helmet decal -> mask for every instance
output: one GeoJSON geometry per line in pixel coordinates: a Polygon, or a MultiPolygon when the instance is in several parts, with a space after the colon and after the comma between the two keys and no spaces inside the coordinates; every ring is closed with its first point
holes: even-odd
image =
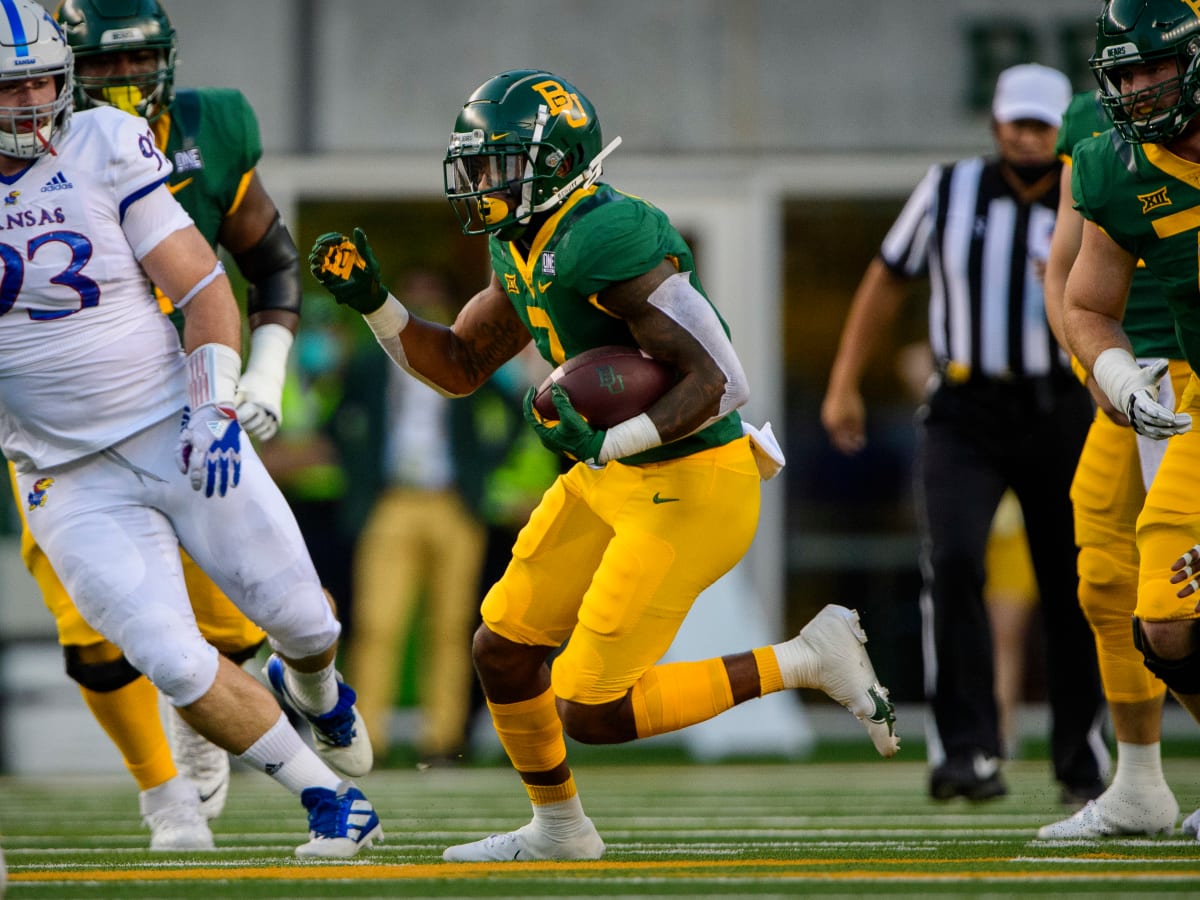
{"type": "Polygon", "coordinates": [[[545,99],[550,116],[563,116],[566,122],[573,128],[585,127],[590,121],[587,113],[581,103],[577,93],[567,91],[559,82],[552,80],[546,80],[531,86],[533,90],[540,94],[545,99]]]}

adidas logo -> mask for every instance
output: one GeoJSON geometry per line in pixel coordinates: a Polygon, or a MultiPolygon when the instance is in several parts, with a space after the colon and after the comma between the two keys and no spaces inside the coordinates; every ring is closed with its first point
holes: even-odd
{"type": "Polygon", "coordinates": [[[264,767],[265,773],[269,776],[273,776],[284,767],[284,763],[280,762],[281,763],[267,763],[264,767]]]}
{"type": "Polygon", "coordinates": [[[42,193],[63,190],[73,189],[75,187],[60,170],[48,181],[40,189],[42,193]]]}

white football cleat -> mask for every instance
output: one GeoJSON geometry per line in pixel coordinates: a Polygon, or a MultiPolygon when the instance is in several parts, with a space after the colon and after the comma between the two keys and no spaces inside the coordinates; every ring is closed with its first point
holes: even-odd
{"type": "Polygon", "coordinates": [[[373,751],[365,723],[355,704],[356,693],[338,677],[338,700],[334,708],[327,713],[316,715],[305,712],[292,696],[286,684],[284,661],[276,654],[271,654],[264,669],[270,685],[280,699],[301,714],[309,723],[314,740],[314,747],[318,755],[331,767],[341,774],[351,777],[358,777],[369,773],[373,766],[373,751]]]}
{"type": "Polygon", "coordinates": [[[1181,826],[1181,830],[1183,834],[1193,836],[1200,840],[1200,809],[1198,809],[1185,818],[1181,826]]]}
{"type": "Polygon", "coordinates": [[[868,641],[857,612],[838,605],[831,604],[825,606],[800,632],[793,640],[806,644],[817,661],[818,683],[809,686],[818,687],[853,714],[863,723],[877,750],[883,757],[891,757],[899,750],[900,740],[895,731],[895,713],[886,688],[880,684],[864,645],[868,641]]]}
{"type": "Polygon", "coordinates": [[[202,736],[186,723],[172,704],[166,704],[166,730],[173,757],[179,772],[194,783],[199,793],[201,811],[208,820],[216,819],[224,809],[230,781],[230,762],[228,753],[202,736]]]}
{"type": "Polygon", "coordinates": [[[1173,831],[1180,807],[1169,787],[1164,783],[1149,791],[1140,790],[1136,793],[1116,790],[1111,787],[1100,796],[1066,819],[1040,828],[1035,836],[1042,840],[1067,839],[1082,839],[1128,835],[1170,835],[1173,831]]]}
{"type": "Polygon", "coordinates": [[[336,791],[318,787],[308,788],[301,792],[301,801],[308,812],[310,840],[296,848],[295,855],[299,858],[351,858],[361,849],[369,849],[375,840],[383,842],[383,833],[380,821],[371,803],[352,782],[341,782],[336,791]]]}
{"type": "Polygon", "coordinates": [[[139,794],[139,806],[143,821],[151,833],[150,849],[154,851],[190,851],[214,849],[214,839],[207,820],[201,811],[198,795],[193,784],[185,777],[177,776],[162,785],[139,794]]]}
{"type": "Polygon", "coordinates": [[[443,852],[443,860],[451,862],[558,860],[593,860],[601,858],[605,850],[605,845],[590,819],[585,816],[581,828],[567,840],[549,836],[532,821],[513,832],[491,835],[479,841],[450,847],[443,852]]]}

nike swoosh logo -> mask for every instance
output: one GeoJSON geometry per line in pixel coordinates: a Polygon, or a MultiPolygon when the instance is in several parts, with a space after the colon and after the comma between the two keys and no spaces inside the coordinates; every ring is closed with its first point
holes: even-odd
{"type": "Polygon", "coordinates": [[[492,141],[497,141],[502,139],[510,134],[510,132],[505,132],[501,133],[492,133],[490,139],[492,141]]]}
{"type": "Polygon", "coordinates": [[[655,504],[660,504],[674,502],[679,502],[680,498],[661,497],[657,491],[652,498],[652,502],[655,504]]]}
{"type": "Polygon", "coordinates": [[[174,185],[168,185],[168,189],[170,193],[175,194],[190,184],[191,184],[194,179],[192,176],[174,185]]]}
{"type": "Polygon", "coordinates": [[[200,794],[199,798],[201,803],[206,802],[213,797],[219,792],[226,782],[223,782],[207,794],[200,794]]]}
{"type": "Polygon", "coordinates": [[[539,292],[544,293],[553,283],[553,281],[547,281],[545,282],[538,282],[538,288],[539,292]]]}

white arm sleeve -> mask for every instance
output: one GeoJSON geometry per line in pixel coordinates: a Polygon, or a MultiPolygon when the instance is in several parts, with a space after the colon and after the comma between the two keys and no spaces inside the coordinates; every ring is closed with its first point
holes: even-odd
{"type": "Polygon", "coordinates": [[[749,389],[744,370],[720,320],[710,302],[691,285],[687,272],[681,272],[667,278],[649,296],[648,301],[694,337],[706,351],[725,376],[725,386],[717,414],[704,423],[703,427],[745,404],[749,397],[749,389]]]}

